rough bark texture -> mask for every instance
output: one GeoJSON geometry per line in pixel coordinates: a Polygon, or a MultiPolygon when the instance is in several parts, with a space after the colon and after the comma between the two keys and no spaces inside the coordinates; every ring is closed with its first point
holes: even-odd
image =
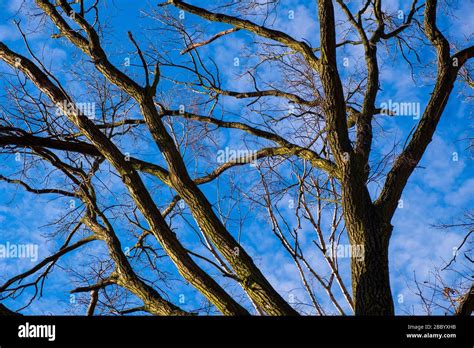
{"type": "Polygon", "coordinates": [[[461,302],[456,310],[455,314],[459,316],[471,316],[474,311],[474,284],[473,284],[468,292],[462,297],[461,302]]]}
{"type": "MultiPolygon", "coordinates": [[[[334,10],[331,0],[320,0],[318,8],[321,34],[321,44],[320,75],[326,97],[325,113],[330,130],[328,137],[338,165],[342,168],[342,177],[341,181],[344,218],[351,246],[363,248],[364,255],[362,259],[351,257],[352,289],[356,315],[394,315],[394,309],[389,280],[388,255],[388,245],[391,232],[390,224],[383,223],[372,203],[366,185],[367,172],[364,163],[367,156],[358,156],[353,150],[348,137],[344,95],[337,67],[334,10]]],[[[367,148],[367,144],[361,146],[367,148]]]]}
{"type": "MultiPolygon", "coordinates": [[[[474,54],[474,47],[467,48],[451,56],[449,44],[436,25],[436,0],[426,0],[423,30],[437,52],[438,72],[436,82],[427,106],[411,138],[390,169],[379,197],[373,202],[368,190],[369,160],[373,139],[372,124],[374,115],[381,111],[375,105],[380,84],[377,57],[377,43],[401,33],[411,21],[416,11],[416,0],[404,25],[389,33],[385,33],[385,22],[381,0],[368,1],[356,18],[342,0],[336,0],[357,32],[364,49],[367,68],[367,81],[361,112],[347,105],[338,67],[335,14],[332,0],[319,0],[317,4],[320,29],[320,57],[316,57],[317,50],[281,31],[273,30],[244,19],[211,11],[177,0],[169,0],[168,4],[214,22],[225,23],[233,27],[200,44],[189,46],[188,51],[209,43],[224,35],[243,30],[285,46],[302,57],[319,76],[324,93],[324,100],[309,101],[294,94],[276,90],[257,91],[248,93],[214,90],[218,94],[240,98],[282,97],[305,106],[322,106],[328,143],[333,157],[323,158],[314,151],[287,141],[281,136],[238,122],[228,122],[210,117],[156,108],[155,96],[159,78],[158,72],[150,85],[147,65],[133,36],[129,36],[138,51],[146,72],[146,86],[141,86],[111,63],[102,47],[97,30],[79,14],[66,19],[74,10],[66,0],[57,0],[55,5],[46,0],[36,0],[36,4],[51,20],[63,36],[90,58],[99,72],[112,84],[118,87],[136,101],[143,117],[140,124],[145,124],[165,160],[167,169],[133,158],[128,161],[115,144],[92,122],[77,110],[65,109],[64,113],[90,143],[48,139],[26,134],[19,136],[0,136],[0,145],[38,146],[97,156],[109,162],[120,176],[136,206],[148,223],[150,232],[159,242],[176,266],[180,274],[225,315],[248,315],[248,311],[227,293],[212,277],[199,267],[168,225],[157,207],[138,172],[142,171],[158,177],[186,202],[199,228],[228,265],[229,276],[239,283],[259,312],[269,315],[298,315],[297,311],[275,290],[248,254],[227,229],[198,185],[214,178],[229,167],[224,166],[206,177],[192,180],[179,149],[162,120],[163,115],[183,117],[221,127],[239,129],[279,146],[260,150],[259,156],[298,156],[340,183],[344,219],[351,246],[361,248],[364,254],[351,257],[351,270],[354,311],[356,315],[394,315],[394,306],[390,287],[388,253],[392,227],[391,222],[404,188],[430,143],[447,103],[460,69],[474,54]],[[360,16],[373,4],[375,30],[369,38],[360,16]],[[351,142],[348,127],[356,128],[356,140],[351,142]],[[71,22],[82,30],[76,30],[69,26],[71,22]]],[[[122,286],[143,300],[145,310],[156,315],[186,315],[190,314],[164,299],[135,273],[123,252],[119,240],[105,217],[99,222],[91,213],[85,222],[98,239],[105,241],[116,267],[112,281],[122,286]]],[[[22,72],[56,105],[74,104],[66,92],[31,60],[14,52],[0,41],[0,59],[22,72]]],[[[467,315],[473,311],[472,288],[457,311],[458,315],[467,315]]],[[[93,212],[96,208],[85,190],[82,197],[93,212]]],[[[12,313],[0,304],[0,316],[12,313]]],[[[94,291],[90,311],[94,312],[94,291]]]]}
{"type": "MultiPolygon", "coordinates": [[[[170,256],[181,274],[225,314],[242,315],[249,313],[233,299],[207,274],[194,262],[164,220],[143,183],[140,177],[116,146],[85,116],[65,108],[63,111],[77,127],[109,162],[114,166],[135,202],[147,221],[153,234],[170,256]]],[[[45,74],[28,59],[9,50],[4,44],[0,42],[0,58],[12,66],[19,69],[42,91],[57,105],[67,105],[65,101],[70,103],[69,97],[51,82],[45,74]]]]}

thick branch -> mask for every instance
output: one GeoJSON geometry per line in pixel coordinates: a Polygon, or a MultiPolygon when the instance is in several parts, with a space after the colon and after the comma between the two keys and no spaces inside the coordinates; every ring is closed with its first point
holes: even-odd
{"type": "Polygon", "coordinates": [[[302,41],[297,40],[285,33],[277,30],[270,29],[247,20],[224,14],[211,12],[204,9],[179,0],[169,0],[168,3],[172,4],[178,8],[196,15],[211,21],[229,24],[239,29],[247,30],[261,37],[277,41],[298,52],[303,55],[309,64],[316,70],[318,70],[319,63],[317,58],[314,54],[312,49],[309,45],[302,41]]]}
{"type": "Polygon", "coordinates": [[[449,58],[449,44],[437,27],[436,24],[436,0],[430,0],[426,2],[425,17],[425,32],[437,50],[438,56],[438,75],[436,83],[427,106],[419,123],[410,141],[406,147],[397,158],[392,168],[389,172],[383,188],[376,202],[376,204],[387,219],[389,219],[393,216],[400,198],[409,178],[420,161],[428,146],[431,141],[454,86],[458,73],[461,68],[470,58],[474,57],[474,46],[463,50],[457,53],[453,56],[449,58]]]}
{"type": "Polygon", "coordinates": [[[282,137],[276,134],[256,128],[240,122],[232,122],[219,120],[208,116],[197,115],[192,113],[177,111],[179,110],[166,110],[162,112],[165,115],[182,117],[202,122],[205,122],[213,124],[219,127],[239,129],[251,134],[277,143],[280,147],[274,151],[272,155],[295,155],[312,163],[312,165],[325,171],[330,175],[338,178],[340,175],[335,164],[329,160],[320,157],[317,153],[312,150],[289,142],[282,137]]]}
{"type": "Polygon", "coordinates": [[[459,316],[470,316],[474,311],[474,284],[473,284],[468,292],[463,296],[459,305],[456,310],[455,314],[459,316]]]}
{"type": "Polygon", "coordinates": [[[176,265],[180,273],[201,292],[225,314],[247,314],[248,312],[226,293],[222,287],[196,264],[179,241],[173,231],[169,227],[159,211],[140,177],[116,146],[95,126],[93,122],[75,108],[69,108],[64,105],[74,105],[68,95],[52,83],[49,79],[36,65],[26,58],[13,52],[0,42],[0,58],[11,66],[20,70],[44,93],[57,105],[61,106],[63,112],[114,167],[120,175],[123,182],[148,223],[152,232],[176,265]]]}

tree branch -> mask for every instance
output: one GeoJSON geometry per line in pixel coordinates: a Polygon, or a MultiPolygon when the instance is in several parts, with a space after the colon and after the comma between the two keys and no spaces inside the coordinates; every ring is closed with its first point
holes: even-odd
{"type": "Polygon", "coordinates": [[[297,40],[285,33],[277,30],[270,29],[247,20],[219,13],[214,13],[207,10],[187,3],[179,0],[169,0],[168,3],[173,5],[178,8],[211,21],[229,24],[239,29],[243,29],[265,38],[280,42],[303,55],[308,62],[315,70],[319,70],[319,64],[318,59],[314,54],[312,49],[309,45],[302,41],[297,40]]]}

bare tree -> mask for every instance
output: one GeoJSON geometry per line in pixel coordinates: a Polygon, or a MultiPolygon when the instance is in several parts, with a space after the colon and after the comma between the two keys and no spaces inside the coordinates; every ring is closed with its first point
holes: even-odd
{"type": "Polygon", "coordinates": [[[82,300],[89,316],[98,310],[121,315],[141,310],[156,315],[186,315],[211,312],[211,307],[226,315],[248,315],[252,312],[267,315],[329,314],[394,315],[394,308],[389,278],[388,252],[394,214],[409,179],[422,158],[436,130],[458,76],[469,76],[468,60],[474,56],[474,46],[454,50],[437,26],[437,0],[414,1],[400,24],[384,11],[383,0],[367,0],[357,9],[342,0],[315,0],[319,29],[319,48],[276,29],[269,23],[280,2],[232,1],[212,10],[176,0],[158,4],[144,15],[153,23],[153,39],[128,31],[129,47],[140,64],[127,71],[114,62],[113,54],[107,52],[107,29],[100,4],[93,1],[35,0],[35,17],[54,39],[71,45],[77,64],[61,74],[29,46],[28,36],[17,23],[27,51],[23,55],[0,42],[0,59],[11,67],[12,74],[1,78],[8,87],[0,121],[0,143],[3,155],[23,154],[23,167],[17,172],[1,174],[0,180],[20,186],[31,194],[60,196],[81,203],[54,224],[58,232],[51,237],[65,239],[61,248],[31,269],[6,281],[0,288],[1,298],[18,296],[27,288],[35,288],[34,297],[41,295],[45,279],[62,257],[91,243],[102,243],[107,254],[95,261],[87,274],[76,274],[78,286],[70,291],[91,296],[82,300]],[[405,50],[413,50],[416,41],[436,50],[436,81],[423,114],[401,150],[396,147],[374,162],[372,158],[374,137],[384,134],[374,129],[378,118],[395,116],[397,112],[376,104],[381,84],[378,49],[382,47],[406,60],[405,50]],[[240,241],[240,232],[247,230],[245,213],[235,222],[235,212],[249,206],[266,213],[266,226],[294,263],[309,303],[278,292],[240,241]],[[226,68],[205,56],[204,50],[235,35],[244,35],[253,41],[244,55],[250,63],[243,71],[253,88],[247,91],[229,89],[222,75],[226,68]],[[190,312],[181,308],[168,295],[172,290],[160,289],[171,279],[161,267],[160,259],[169,258],[185,282],[193,286],[208,302],[190,312]],[[349,77],[340,75],[339,51],[355,46],[363,48],[363,66],[349,77]],[[335,251],[346,233],[352,250],[362,250],[362,256],[350,258],[351,291],[335,251]],[[83,82],[88,100],[97,100],[100,117],[93,120],[78,104],[79,93],[68,87],[70,81],[83,82]],[[215,157],[221,137],[235,134],[247,150],[223,159],[215,157]],[[250,165],[256,167],[259,180],[250,187],[234,181],[233,173],[250,165]],[[158,160],[127,151],[132,141],[139,147],[145,138],[161,156],[158,160]],[[199,242],[200,250],[191,250],[178,231],[185,224],[199,242]],[[182,20],[191,15],[226,27],[217,33],[197,22],[182,20]],[[302,244],[301,223],[309,226],[313,234],[312,248],[302,244]],[[122,225],[137,243],[125,252],[121,240],[122,225]],[[238,116],[224,107],[227,100],[247,103],[238,116]],[[296,199],[290,204],[291,214],[281,213],[281,203],[287,193],[296,199]],[[270,82],[260,72],[262,68],[278,70],[279,78],[270,82]],[[218,193],[218,202],[214,204],[203,186],[210,184],[218,193]],[[40,166],[46,174],[40,182],[27,174],[40,166]],[[120,178],[120,188],[111,189],[103,179],[120,178]],[[316,252],[326,267],[318,268],[308,255],[316,252]],[[334,6],[338,5],[345,17],[343,24],[337,24],[334,6]],[[377,198],[371,198],[370,183],[378,183],[377,198]],[[153,273],[152,278],[140,275],[140,264],[153,273]],[[321,293],[329,299],[330,309],[321,300],[321,293]]]}

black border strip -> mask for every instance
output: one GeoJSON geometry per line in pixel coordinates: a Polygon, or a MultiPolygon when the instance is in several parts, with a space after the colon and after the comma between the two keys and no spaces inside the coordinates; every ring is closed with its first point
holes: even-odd
{"type": "Polygon", "coordinates": [[[474,317],[449,317],[435,316],[430,317],[410,316],[388,317],[247,317],[140,317],[136,316],[118,317],[26,316],[22,317],[0,317],[0,347],[6,348],[18,345],[25,346],[38,346],[38,344],[51,346],[84,345],[110,345],[125,344],[138,347],[148,344],[161,347],[185,345],[190,346],[211,345],[228,346],[236,344],[247,347],[253,345],[285,345],[292,347],[308,345],[312,347],[344,345],[354,347],[354,345],[381,344],[426,346],[473,347],[474,341],[474,317]],[[46,338],[18,338],[19,326],[28,322],[30,325],[55,325],[55,339],[52,343],[46,338]],[[407,334],[456,334],[456,338],[407,338],[407,334]],[[409,324],[420,329],[408,328],[409,324]]]}

